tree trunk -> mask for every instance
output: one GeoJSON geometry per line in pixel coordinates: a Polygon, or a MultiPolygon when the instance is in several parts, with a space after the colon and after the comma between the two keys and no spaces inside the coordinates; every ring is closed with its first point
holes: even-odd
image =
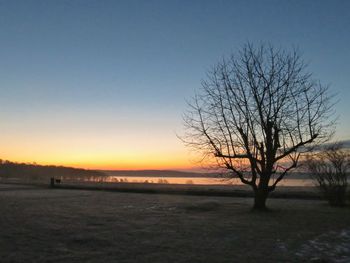
{"type": "Polygon", "coordinates": [[[269,192],[267,187],[262,187],[264,188],[259,188],[254,191],[254,204],[253,209],[256,210],[266,210],[266,202],[269,192]]]}

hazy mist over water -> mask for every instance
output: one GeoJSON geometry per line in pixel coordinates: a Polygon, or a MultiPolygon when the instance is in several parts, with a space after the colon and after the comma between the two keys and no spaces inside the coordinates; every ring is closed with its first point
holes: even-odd
{"type": "MultiPolygon", "coordinates": [[[[199,185],[243,185],[243,183],[237,178],[230,179],[226,178],[201,177],[152,177],[146,176],[142,177],[138,176],[109,176],[105,178],[104,177],[103,182],[116,183],[146,183],[153,184],[151,183],[162,184],[183,184],[192,185],[190,184],[199,185]]],[[[296,178],[298,179],[286,179],[279,183],[280,186],[300,186],[298,187],[307,186],[313,186],[316,184],[310,179],[302,179],[296,178]]],[[[275,181],[271,180],[271,184],[275,181]]]]}

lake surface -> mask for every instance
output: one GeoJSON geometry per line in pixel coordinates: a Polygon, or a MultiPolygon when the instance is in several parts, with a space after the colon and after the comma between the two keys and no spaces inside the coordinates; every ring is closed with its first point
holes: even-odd
{"type": "MultiPolygon", "coordinates": [[[[123,176],[109,176],[103,179],[104,182],[109,182],[132,183],[149,183],[172,184],[184,184],[207,185],[230,185],[228,184],[237,185],[242,185],[241,181],[237,178],[232,179],[220,178],[193,177],[145,177],[123,176]]],[[[314,186],[315,184],[313,180],[307,179],[284,179],[277,185],[284,186],[314,186]]],[[[270,181],[271,185],[274,181],[273,179],[270,181]]]]}

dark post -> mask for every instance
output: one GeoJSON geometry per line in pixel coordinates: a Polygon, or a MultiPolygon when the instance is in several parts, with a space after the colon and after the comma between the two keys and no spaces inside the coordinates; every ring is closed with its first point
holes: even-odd
{"type": "Polygon", "coordinates": [[[53,189],[54,187],[54,183],[55,185],[54,178],[55,177],[51,177],[50,180],[50,185],[53,189]]]}

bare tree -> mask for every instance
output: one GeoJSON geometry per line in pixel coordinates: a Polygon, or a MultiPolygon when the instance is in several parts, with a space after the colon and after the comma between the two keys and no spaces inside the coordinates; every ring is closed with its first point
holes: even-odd
{"type": "Polygon", "coordinates": [[[207,74],[207,80],[202,82],[202,89],[189,103],[189,109],[184,116],[186,132],[181,138],[189,146],[203,153],[205,157],[213,157],[218,166],[228,171],[232,176],[240,178],[243,183],[251,186],[255,194],[254,209],[265,209],[268,195],[286,175],[290,171],[297,166],[299,157],[313,145],[327,140],[332,132],[334,126],[331,97],[328,93],[328,88],[313,80],[311,74],[306,71],[306,66],[296,49],[290,52],[269,46],[261,45],[257,48],[248,42],[239,52],[236,56],[232,55],[229,59],[224,59],[207,74]],[[245,167],[249,167],[249,173],[245,172],[245,167]]]}
{"type": "Polygon", "coordinates": [[[330,144],[324,149],[318,152],[307,157],[307,167],[311,173],[311,177],[316,181],[321,190],[332,206],[341,206],[345,205],[346,194],[348,173],[350,168],[350,156],[349,151],[345,150],[342,144],[338,143],[333,143],[335,144],[330,144]]]}

